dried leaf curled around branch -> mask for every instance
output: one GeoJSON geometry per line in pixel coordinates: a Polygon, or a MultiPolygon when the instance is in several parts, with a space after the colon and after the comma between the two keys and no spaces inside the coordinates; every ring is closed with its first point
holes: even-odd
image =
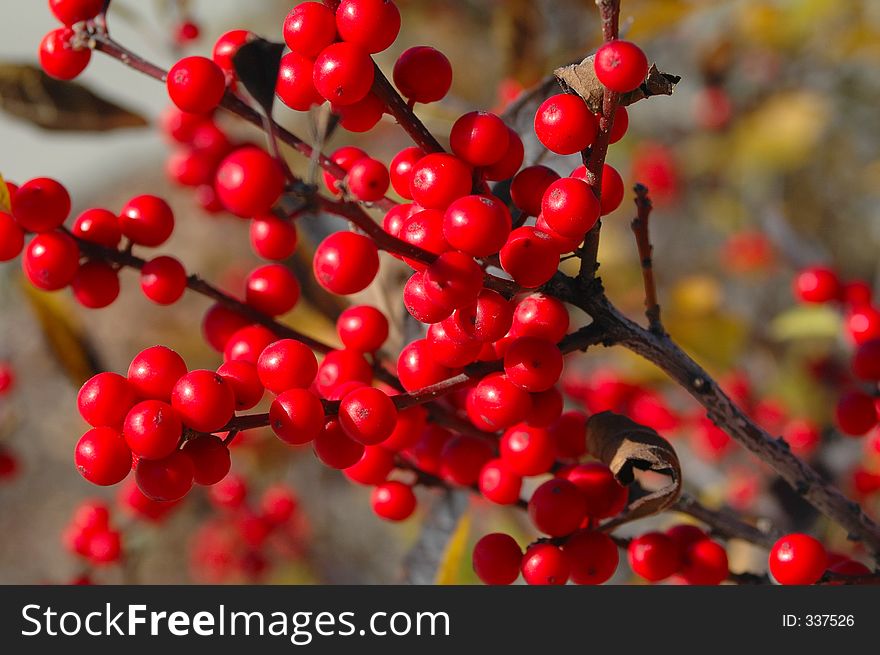
{"type": "Polygon", "coordinates": [[[261,106],[267,116],[271,116],[275,98],[275,91],[283,52],[285,47],[283,43],[272,42],[261,38],[254,38],[240,47],[233,58],[233,63],[237,77],[257,103],[261,106]]]}
{"type": "Polygon", "coordinates": [[[607,528],[664,511],[674,504],[681,492],[682,478],[679,460],[673,447],[653,429],[639,424],[625,416],[606,411],[592,416],[587,423],[587,446],[590,454],[609,466],[619,483],[626,486],[635,481],[635,471],[651,471],[667,476],[670,482],[659,489],[641,496],[631,503],[621,515],[606,524],[607,528]]]}
{"type": "MultiPolygon", "coordinates": [[[[556,69],[555,75],[560,84],[581,96],[586,102],[593,113],[601,112],[603,95],[605,88],[596,76],[593,63],[594,55],[590,55],[579,63],[566,66],[556,69]]],[[[671,95],[677,83],[681,80],[680,76],[660,72],[656,65],[652,63],[645,80],[638,88],[620,96],[619,105],[627,106],[646,98],[659,95],[671,95]]]]}
{"type": "Polygon", "coordinates": [[[47,130],[101,132],[119,129],[144,127],[149,124],[145,118],[98,95],[81,84],[56,80],[50,77],[37,67],[25,64],[0,63],[0,108],[10,114],[47,130]]]}

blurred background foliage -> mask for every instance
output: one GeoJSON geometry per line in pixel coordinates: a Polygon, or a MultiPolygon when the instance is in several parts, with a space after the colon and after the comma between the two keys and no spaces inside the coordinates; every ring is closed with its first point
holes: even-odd
{"type": "MultiPolygon", "coordinates": [[[[772,430],[793,418],[807,418],[827,427],[837,390],[833,375],[816,373],[843,361],[842,319],[834,310],[794,307],[789,289],[794,270],[822,262],[836,267],[844,279],[878,280],[880,161],[880,3],[869,0],[623,0],[622,35],[639,43],[661,70],[683,76],[674,95],[641,102],[630,109],[630,131],[608,156],[630,186],[639,180],[651,189],[656,209],[652,222],[656,271],[666,327],[710,372],[727,380],[749,380],[753,409],[772,430]]],[[[2,439],[24,460],[18,480],[0,487],[0,582],[65,581],[77,572],[72,558],[64,557],[58,533],[78,499],[97,493],[78,477],[70,459],[81,428],[74,404],[79,369],[98,363],[122,371],[135,351],[162,342],[183,352],[191,367],[215,367],[217,357],[201,342],[196,325],[207,303],[192,295],[171,309],[156,309],[138,294],[136,277],[123,275],[122,299],[106,311],[79,310],[65,294],[48,298],[23,293],[16,264],[0,267],[0,357],[10,359],[18,372],[17,393],[0,401],[2,439]]],[[[593,0],[397,0],[405,20],[399,40],[377,59],[387,72],[404,48],[425,43],[439,48],[452,60],[455,75],[452,93],[443,103],[419,108],[419,114],[443,142],[458,114],[473,108],[501,110],[521,91],[539,82],[556,67],[582,59],[599,44],[600,30],[593,0]]],[[[248,250],[246,224],[228,216],[205,214],[192,196],[173,188],[162,173],[167,148],[157,131],[131,130],[98,136],[44,133],[16,118],[0,118],[0,166],[7,179],[19,181],[38,175],[56,176],[71,187],[76,211],[94,205],[117,207],[136,191],[169,196],[179,220],[167,252],[236,294],[255,258],[248,250]]],[[[321,466],[307,453],[291,452],[269,436],[254,435],[234,453],[234,471],[257,475],[258,486],[285,479],[297,490],[309,520],[309,535],[302,555],[274,569],[268,582],[391,582],[399,579],[402,559],[419,535],[419,519],[398,526],[382,524],[369,513],[368,492],[321,466]]],[[[731,504],[751,514],[768,516],[784,527],[809,525],[816,517],[779,490],[760,464],[702,424],[695,404],[649,366],[616,349],[568,360],[569,389],[597,388],[605,380],[649,385],[676,418],[663,429],[683,455],[686,487],[711,504],[731,504]]],[[[169,36],[182,5],[201,26],[203,36],[186,51],[206,55],[215,37],[231,28],[246,28],[276,40],[291,2],[115,2],[110,26],[120,41],[164,66],[180,55],[169,36]]],[[[195,499],[163,530],[143,530],[134,570],[101,573],[102,581],[181,582],[200,578],[183,553],[206,503],[195,499]]],[[[629,202],[605,220],[600,254],[601,274],[611,297],[634,316],[640,314],[643,295],[635,246],[628,227],[634,208],[629,202]]],[[[439,582],[472,582],[467,545],[487,531],[503,528],[527,544],[534,536],[517,513],[474,503],[452,538],[439,582]]],[[[161,86],[97,55],[83,82],[155,121],[166,101],[161,86]]],[[[40,36],[52,25],[44,2],[30,2],[3,21],[1,60],[32,62],[40,36]]],[[[324,149],[355,142],[386,162],[407,143],[404,134],[387,120],[365,137],[337,131],[324,149]]],[[[830,471],[846,471],[861,457],[859,445],[826,431],[820,464],[830,471]]],[[[331,341],[332,326],[317,302],[297,308],[287,321],[331,341]]],[[[278,119],[299,135],[310,136],[319,117],[277,109],[278,119]]],[[[747,547],[733,548],[732,568],[761,568],[761,557],[747,547]]],[[[548,158],[544,162],[567,174],[577,161],[548,158]]],[[[224,126],[245,138],[260,138],[224,117],[224,126]]],[[[296,172],[311,176],[307,162],[290,154],[296,172]]],[[[394,281],[387,277],[384,302],[392,303],[394,281]]]]}

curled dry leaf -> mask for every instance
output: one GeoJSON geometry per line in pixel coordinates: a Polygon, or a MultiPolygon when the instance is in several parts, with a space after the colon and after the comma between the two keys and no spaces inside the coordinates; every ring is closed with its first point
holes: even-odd
{"type": "Polygon", "coordinates": [[[233,58],[233,63],[237,77],[253,98],[261,107],[267,116],[271,116],[282,55],[285,47],[283,43],[272,42],[261,38],[255,38],[240,47],[233,58]]]}
{"type": "Polygon", "coordinates": [[[149,125],[145,118],[98,95],[79,83],[58,81],[50,77],[37,67],[26,64],[6,64],[0,64],[0,108],[10,114],[46,130],[63,131],[93,131],[97,132],[128,128],[137,128],[149,125]]]}
{"type": "MultiPolygon", "coordinates": [[[[602,99],[605,87],[599,81],[595,74],[593,61],[595,55],[591,55],[579,63],[558,68],[554,73],[560,84],[565,88],[569,89],[582,97],[594,113],[598,113],[601,109],[602,99]]],[[[627,106],[646,98],[659,95],[671,95],[677,83],[681,80],[680,76],[660,72],[656,65],[652,63],[645,80],[638,88],[628,93],[622,94],[619,101],[620,105],[627,106]]]]}
{"type": "Polygon", "coordinates": [[[659,489],[646,493],[632,502],[621,515],[607,523],[605,527],[612,527],[643,517],[659,513],[673,505],[681,493],[682,478],[679,460],[673,447],[653,429],[639,424],[625,416],[606,411],[592,416],[587,423],[587,445],[589,453],[610,467],[611,471],[620,484],[629,486],[635,479],[635,470],[652,471],[668,476],[670,482],[659,489]]]}

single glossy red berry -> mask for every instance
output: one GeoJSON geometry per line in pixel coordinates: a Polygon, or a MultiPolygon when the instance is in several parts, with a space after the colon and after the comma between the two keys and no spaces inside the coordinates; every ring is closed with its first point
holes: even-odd
{"type": "Polygon", "coordinates": [[[365,289],[374,279],[379,269],[379,260],[376,245],[366,236],[352,232],[336,232],[323,240],[316,250],[313,262],[314,275],[321,286],[333,293],[340,295],[349,295],[365,289]]]}
{"type": "Polygon", "coordinates": [[[0,262],[10,261],[20,255],[24,247],[25,236],[23,230],[9,213],[0,211],[0,262]]]}
{"type": "Polygon", "coordinates": [[[74,297],[82,306],[93,309],[103,308],[112,304],[119,297],[120,287],[118,271],[113,266],[101,261],[90,261],[81,265],[71,283],[71,287],[74,297]]]}
{"type": "Polygon", "coordinates": [[[218,303],[211,306],[204,315],[202,323],[202,333],[205,339],[214,350],[222,353],[231,337],[239,330],[250,325],[249,319],[223,305],[218,303]]]}
{"type": "Polygon", "coordinates": [[[284,22],[283,31],[284,39],[288,47],[294,52],[313,59],[325,48],[334,42],[336,38],[336,19],[333,11],[319,2],[303,2],[294,7],[287,16],[284,22]]]}
{"type": "Polygon", "coordinates": [[[391,521],[402,521],[412,515],[416,507],[416,499],[411,487],[398,481],[387,481],[374,488],[371,499],[373,511],[381,518],[391,521]]]}
{"type": "Polygon", "coordinates": [[[427,339],[431,356],[443,365],[452,368],[462,367],[475,361],[479,355],[483,346],[481,342],[471,339],[463,341],[458,341],[450,337],[446,328],[447,320],[431,325],[428,330],[427,339]]]}
{"type": "Polygon", "coordinates": [[[530,585],[565,585],[570,575],[570,566],[567,557],[559,547],[548,543],[539,543],[529,547],[522,560],[521,572],[526,583],[530,585]]]}
{"type": "MultiPolygon", "coordinates": [[[[429,253],[438,255],[449,250],[450,246],[444,237],[443,226],[443,213],[438,210],[429,209],[414,212],[404,220],[398,234],[398,238],[429,253]]],[[[424,270],[426,263],[413,258],[403,257],[403,261],[418,271],[424,270]]]]}
{"type": "Polygon", "coordinates": [[[344,470],[345,476],[357,483],[365,485],[376,485],[384,483],[395,466],[393,452],[381,446],[361,446],[363,452],[357,462],[348,467],[344,470]]]}
{"type": "Polygon", "coordinates": [[[89,242],[98,244],[113,249],[117,248],[122,237],[122,233],[118,217],[107,209],[93,208],[84,211],[77,217],[71,230],[74,235],[89,242]]]}
{"type": "Polygon", "coordinates": [[[560,473],[564,477],[575,484],[582,492],[586,498],[587,514],[593,518],[603,518],[613,516],[623,510],[628,499],[628,490],[617,482],[608,466],[599,462],[587,462],[573,467],[560,473]]]}
{"type": "Polygon", "coordinates": [[[457,310],[455,316],[458,325],[464,333],[473,338],[483,342],[495,342],[502,338],[508,331],[512,323],[513,311],[513,305],[496,291],[485,289],[480,292],[476,301],[457,310]]]}
{"type": "Polygon", "coordinates": [[[624,93],[634,90],[644,81],[648,71],[648,60],[643,51],[636,45],[630,42],[621,40],[614,40],[604,44],[597,50],[594,60],[594,67],[597,78],[606,88],[619,93],[624,93]]]}
{"type": "Polygon", "coordinates": [[[516,283],[525,288],[533,288],[538,287],[549,281],[558,270],[559,262],[559,254],[556,246],[548,235],[530,226],[523,226],[512,231],[499,253],[501,268],[510,275],[516,283]]]}
{"type": "Polygon", "coordinates": [[[62,184],[50,178],[36,178],[20,186],[12,197],[12,212],[18,224],[26,231],[39,233],[52,231],[61,226],[69,215],[71,207],[71,200],[68,192],[62,184]]]}
{"type": "Polygon", "coordinates": [[[260,355],[267,346],[277,340],[276,335],[269,329],[261,325],[248,325],[234,332],[228,339],[224,353],[224,361],[230,361],[243,360],[256,364],[260,355]]]}
{"type": "Polygon", "coordinates": [[[530,392],[539,392],[548,390],[558,381],[563,369],[563,357],[561,351],[554,343],[535,337],[520,337],[515,340],[506,351],[504,358],[504,367],[506,375],[511,382],[530,392]]]}
{"type": "Polygon", "coordinates": [[[614,575],[619,563],[619,555],[617,546],[611,538],[605,533],[582,530],[577,532],[567,539],[563,547],[563,551],[570,565],[570,580],[576,584],[583,585],[598,585],[604,583],[614,575]]]}
{"type": "Polygon", "coordinates": [[[501,460],[510,470],[522,476],[533,476],[542,474],[547,472],[553,464],[555,453],[553,439],[548,430],[524,424],[518,424],[508,429],[504,434],[500,442],[501,460]]]}
{"type": "Polygon", "coordinates": [[[212,59],[223,71],[229,79],[235,79],[236,76],[233,62],[233,58],[240,48],[254,38],[253,33],[247,30],[238,29],[229,31],[221,35],[214,44],[212,52],[212,59]]]}
{"type": "Polygon", "coordinates": [[[151,247],[156,247],[163,244],[172,234],[174,227],[174,217],[172,209],[163,199],[150,195],[141,195],[130,200],[123,208],[119,217],[119,221],[123,234],[136,244],[151,247]]]}
{"type": "Polygon", "coordinates": [[[194,370],[181,377],[172,389],[171,404],[175,411],[187,426],[202,432],[213,432],[221,429],[232,418],[235,408],[235,399],[231,388],[224,378],[213,371],[203,370],[194,370]]]}
{"type": "Polygon", "coordinates": [[[336,13],[336,24],[339,35],[346,42],[357,44],[370,53],[376,53],[386,50],[395,40],[400,30],[401,21],[400,12],[392,0],[341,0],[336,13]]]}
{"type": "Polygon", "coordinates": [[[270,316],[277,316],[288,312],[295,306],[300,296],[300,285],[294,273],[287,267],[281,264],[268,264],[253,270],[246,279],[246,303],[256,310],[270,316]]]}
{"type": "Polygon", "coordinates": [[[57,19],[65,25],[70,25],[89,20],[96,17],[103,9],[105,4],[104,0],[49,0],[49,8],[57,19]]]}
{"type": "Polygon", "coordinates": [[[374,371],[361,352],[348,349],[334,350],[327,354],[320,364],[315,382],[316,389],[321,394],[326,397],[347,382],[358,382],[367,386],[372,380],[374,371]]]}
{"type": "Polygon", "coordinates": [[[598,220],[601,210],[600,203],[590,187],[582,180],[575,178],[561,178],[547,188],[542,201],[542,217],[549,227],[563,236],[574,238],[582,238],[584,234],[592,228],[598,220]]]}
{"type": "Polygon", "coordinates": [[[347,183],[349,191],[360,201],[369,202],[377,201],[384,197],[390,184],[390,179],[388,170],[382,162],[368,157],[364,157],[354,162],[348,172],[347,183]]]}
{"type": "Polygon", "coordinates": [[[254,218],[250,225],[250,243],[255,254],[265,259],[277,261],[286,259],[293,255],[298,242],[298,236],[296,227],[292,222],[276,217],[270,213],[254,218]]]}
{"type": "Polygon", "coordinates": [[[510,535],[502,533],[490,533],[480,538],[474,546],[472,560],[473,569],[477,576],[485,585],[510,585],[519,577],[523,554],[521,548],[510,535]]]}
{"type": "Polygon", "coordinates": [[[492,196],[474,195],[466,195],[455,200],[449,205],[443,217],[443,235],[451,247],[476,257],[487,256],[498,252],[504,245],[510,233],[512,220],[508,210],[499,200],[492,196]]]}
{"type": "Polygon", "coordinates": [[[450,133],[450,145],[455,155],[469,164],[475,166],[485,166],[496,163],[506,154],[509,143],[509,137],[508,130],[502,119],[492,113],[480,111],[475,111],[464,114],[454,123],[450,133]]]}
{"type": "Polygon", "coordinates": [[[330,418],[312,442],[313,449],[319,460],[327,466],[339,470],[346,469],[356,464],[364,454],[365,445],[349,437],[342,428],[338,420],[330,418]]]}
{"type": "Polygon", "coordinates": [[[360,133],[368,132],[375,127],[385,114],[386,108],[385,103],[372,93],[368,93],[362,100],[348,105],[333,105],[332,110],[339,118],[339,124],[345,129],[351,132],[360,133]]]}
{"type": "Polygon", "coordinates": [[[499,160],[492,164],[483,168],[483,174],[487,180],[498,181],[506,180],[511,178],[521,169],[525,156],[525,151],[523,141],[513,129],[508,127],[508,146],[503,156],[499,160]]]}
{"type": "Polygon", "coordinates": [[[586,499],[578,487],[567,480],[559,478],[554,478],[543,483],[534,491],[528,505],[528,510],[531,521],[539,531],[554,537],[564,536],[572,533],[579,528],[586,515],[586,499]]]}
{"type": "Polygon", "coordinates": [[[723,546],[712,540],[705,538],[690,544],[685,550],[680,574],[689,585],[718,585],[726,579],[729,573],[727,553],[723,546]]]}
{"type": "Polygon", "coordinates": [[[257,368],[261,382],[269,390],[277,394],[295,388],[305,389],[309,387],[314,380],[318,370],[317,360],[313,352],[304,344],[293,339],[282,339],[269,345],[262,351],[257,364],[257,368]]]}
{"type": "Polygon", "coordinates": [[[180,261],[173,257],[167,256],[159,256],[146,263],[141,271],[141,288],[145,296],[152,301],[161,305],[169,305],[174,303],[182,297],[186,289],[188,281],[187,273],[180,261]]]}
{"type": "Polygon", "coordinates": [[[651,582],[657,582],[667,578],[679,571],[682,564],[679,550],[674,541],[665,534],[657,532],[650,532],[633,539],[628,548],[628,556],[630,565],[634,573],[651,582]]]}
{"type": "Polygon", "coordinates": [[[569,316],[564,304],[557,299],[543,294],[533,294],[521,300],[514,311],[510,334],[515,337],[521,337],[530,336],[544,339],[553,343],[558,343],[568,331],[569,323],[569,316]]]}
{"type": "Polygon", "coordinates": [[[874,339],[880,339],[880,310],[871,306],[863,306],[850,310],[845,317],[845,329],[846,333],[855,344],[858,345],[874,339]]]}
{"type": "Polygon", "coordinates": [[[374,352],[380,348],[388,337],[389,329],[388,320],[382,312],[374,307],[367,305],[360,305],[347,308],[339,317],[336,324],[338,334],[345,347],[360,352],[374,352]]]}
{"type": "Polygon", "coordinates": [[[124,425],[123,434],[127,444],[135,455],[148,459],[161,459],[169,455],[176,450],[182,434],[182,422],[170,405],[158,400],[146,400],[138,403],[127,414],[124,425]]]}
{"type": "Polygon", "coordinates": [[[72,41],[75,36],[74,31],[66,27],[54,30],[45,35],[39,46],[39,59],[41,67],[46,74],[54,78],[67,81],[76,78],[89,64],[92,50],[86,47],[78,48],[73,46],[72,41]]]}
{"type": "Polygon", "coordinates": [[[794,281],[794,295],[799,301],[810,303],[824,303],[838,299],[840,295],[840,280],[834,271],[826,267],[815,266],[800,271],[794,281]]]}
{"type": "Polygon", "coordinates": [[[408,200],[412,200],[411,187],[412,176],[415,166],[425,155],[424,151],[417,147],[413,146],[401,150],[392,160],[389,169],[391,183],[394,189],[399,195],[408,200]]]}
{"type": "Polygon", "coordinates": [[[225,478],[231,467],[231,460],[229,450],[219,437],[212,435],[204,435],[188,439],[181,450],[192,460],[194,472],[194,482],[199,485],[210,486],[216,484],[225,478]]]}
{"type": "Polygon", "coordinates": [[[393,433],[381,445],[383,449],[393,452],[398,452],[411,447],[418,441],[427,424],[427,411],[422,407],[417,405],[398,411],[398,418],[393,433]]]}
{"type": "Polygon", "coordinates": [[[365,445],[376,445],[388,438],[393,432],[397,419],[397,410],[391,398],[384,392],[379,389],[368,387],[362,387],[349,392],[341,401],[339,411],[339,421],[342,428],[349,437],[365,445]]]}
{"type": "Polygon", "coordinates": [[[72,282],[79,268],[79,249],[75,241],[66,233],[59,231],[55,231],[36,235],[26,247],[22,261],[22,267],[29,281],[38,288],[48,291],[54,291],[64,288],[72,282]]]}
{"type": "Polygon", "coordinates": [[[784,535],[774,545],[770,552],[769,559],[769,569],[774,579],[782,585],[809,585],[818,581],[826,570],[828,557],[825,549],[819,541],[809,535],[798,533],[784,535]]]}
{"type": "Polygon", "coordinates": [[[275,434],[283,441],[292,445],[300,445],[314,440],[323,427],[325,418],[324,409],[320,399],[311,392],[305,389],[290,389],[279,394],[272,402],[269,413],[270,426],[275,434]]]}
{"type": "Polygon", "coordinates": [[[501,459],[494,459],[485,463],[479,474],[478,483],[480,491],[485,498],[497,504],[510,505],[517,503],[520,498],[523,477],[512,471],[501,459]]]}
{"type": "Polygon", "coordinates": [[[396,62],[393,71],[393,79],[395,85],[403,96],[413,102],[425,104],[438,101],[444,98],[451,87],[453,74],[451,65],[447,57],[441,52],[429,46],[417,46],[408,49],[402,53],[396,62]]]}
{"type": "Polygon", "coordinates": [[[169,70],[166,82],[169,96],[174,104],[183,111],[191,113],[205,114],[214,110],[219,104],[226,90],[226,79],[223,71],[213,60],[199,56],[190,56],[180,60],[169,70]]]}
{"type": "Polygon", "coordinates": [[[870,395],[854,390],[843,393],[838,400],[835,410],[836,423],[842,432],[848,435],[857,436],[865,434],[878,423],[878,415],[874,400],[870,395]]]}
{"type": "Polygon", "coordinates": [[[469,194],[472,186],[472,171],[466,163],[453,155],[442,153],[433,153],[427,155],[417,162],[413,169],[410,189],[413,200],[421,206],[427,209],[445,210],[452,202],[469,194]]]}
{"type": "Polygon", "coordinates": [[[531,399],[528,393],[513,384],[501,373],[493,373],[483,378],[476,386],[472,388],[467,398],[467,414],[476,425],[493,430],[507,428],[525,419],[531,409],[531,399]]]}
{"type": "Polygon", "coordinates": [[[121,434],[115,430],[108,427],[100,427],[87,431],[77,443],[75,451],[75,462],[77,469],[84,478],[96,485],[105,486],[113,485],[123,480],[131,472],[132,455],[121,434]]]}
{"type": "Polygon", "coordinates": [[[470,486],[476,483],[485,464],[491,460],[494,454],[494,448],[488,439],[470,435],[456,435],[446,442],[441,453],[441,474],[443,478],[455,484],[463,486],[470,486]]]}
{"type": "Polygon", "coordinates": [[[247,218],[268,213],[280,196],[284,188],[284,176],[279,165],[270,155],[260,148],[252,146],[248,146],[237,149],[222,161],[217,170],[215,183],[216,191],[221,202],[229,211],[238,216],[247,218]]]}
{"type": "Polygon", "coordinates": [[[306,111],[314,105],[320,105],[325,101],[314,85],[314,61],[296,52],[290,52],[283,56],[281,60],[275,91],[278,98],[288,107],[297,111],[306,111]]]}
{"type": "Polygon", "coordinates": [[[603,168],[600,199],[601,211],[603,216],[609,214],[615,210],[621,205],[625,193],[623,179],[617,170],[606,163],[603,168]]]}
{"type": "Polygon", "coordinates": [[[313,77],[314,86],[322,97],[338,105],[348,105],[359,101],[366,97],[372,87],[375,71],[373,62],[366,50],[355,44],[344,42],[339,42],[326,47],[317,57],[314,64],[313,77]]]}
{"type": "Polygon", "coordinates": [[[139,488],[147,497],[157,501],[174,501],[184,497],[191,490],[194,480],[195,469],[190,457],[182,451],[176,451],[166,458],[158,460],[139,459],[135,469],[136,480],[139,488]]]}
{"type": "Polygon", "coordinates": [[[576,95],[562,93],[552,96],[544,101],[537,111],[534,124],[536,135],[543,145],[556,154],[569,155],[582,151],[592,144],[598,129],[598,122],[582,99],[576,95]]]}
{"type": "Polygon", "coordinates": [[[483,271],[473,258],[460,252],[447,252],[439,255],[437,259],[424,269],[424,288],[428,299],[439,305],[457,308],[469,303],[475,301],[482,288],[483,271]]]}
{"type": "Polygon", "coordinates": [[[401,351],[397,364],[397,372],[401,383],[408,392],[434,384],[453,375],[452,369],[444,366],[432,358],[428,342],[422,338],[410,343],[401,351]]]}
{"type": "Polygon", "coordinates": [[[129,410],[136,402],[135,390],[125,377],[111,372],[102,372],[89,379],[81,388],[78,394],[77,403],[79,413],[86,422],[95,427],[110,427],[121,430],[125,417],[129,410]]]}
{"type": "Polygon", "coordinates": [[[226,380],[233,392],[235,399],[235,407],[237,411],[251,409],[259,403],[264,394],[264,387],[259,377],[256,365],[250,362],[242,360],[237,360],[224,363],[217,369],[217,373],[226,380]]]}
{"type": "Polygon", "coordinates": [[[170,400],[171,392],[178,379],[187,373],[187,368],[183,359],[175,350],[159,345],[142,350],[132,361],[128,371],[128,380],[138,397],[166,401],[170,400]]]}
{"type": "Polygon", "coordinates": [[[513,204],[528,216],[538,216],[542,210],[542,199],[548,187],[561,177],[557,173],[548,167],[541,165],[535,165],[523,169],[517,173],[512,182],[510,191],[513,204]]]}

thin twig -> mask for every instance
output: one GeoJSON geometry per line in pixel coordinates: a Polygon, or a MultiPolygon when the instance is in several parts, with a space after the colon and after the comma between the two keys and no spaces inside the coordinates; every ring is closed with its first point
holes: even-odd
{"type": "Polygon", "coordinates": [[[650,240],[649,229],[649,220],[652,209],[652,203],[648,192],[648,188],[641,184],[636,184],[634,188],[635,194],[635,203],[637,210],[637,215],[631,223],[631,228],[635,236],[640,260],[645,291],[646,316],[648,320],[650,330],[657,334],[663,334],[664,330],[661,320],[653,268],[653,247],[650,240]]]}

